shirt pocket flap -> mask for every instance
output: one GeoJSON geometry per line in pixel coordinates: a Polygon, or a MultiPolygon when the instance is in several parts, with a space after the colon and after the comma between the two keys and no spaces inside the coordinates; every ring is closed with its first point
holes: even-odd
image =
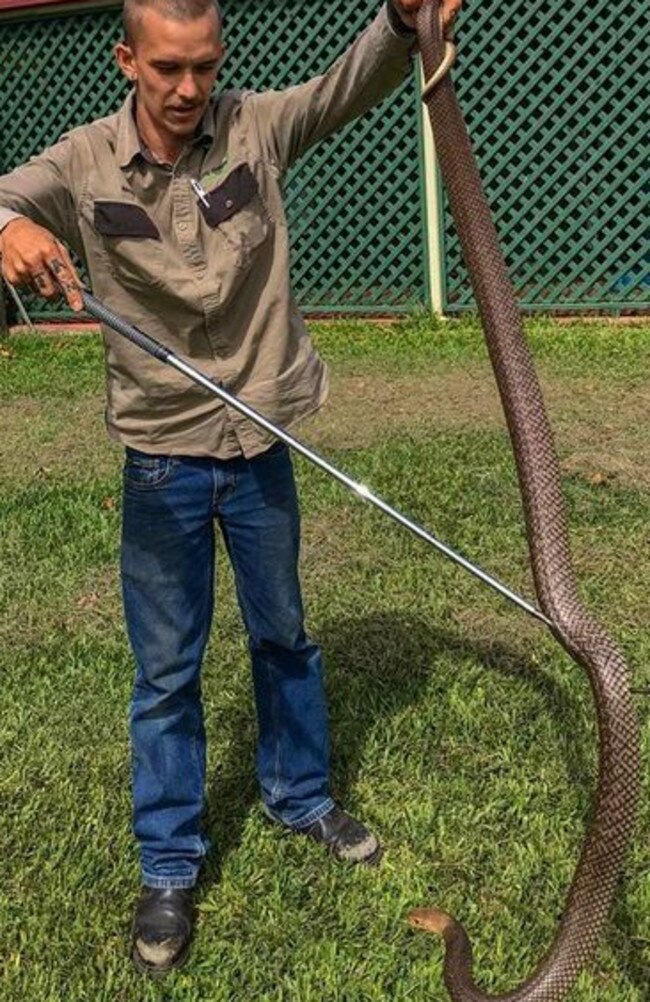
{"type": "Polygon", "coordinates": [[[229,219],[247,205],[258,192],[258,184],[248,164],[241,164],[231,172],[221,184],[207,193],[209,206],[201,205],[201,209],[209,225],[214,227],[229,219]]]}
{"type": "Polygon", "coordinates": [[[93,208],[94,222],[94,228],[101,235],[111,237],[142,238],[161,239],[160,232],[143,208],[135,204],[104,200],[95,200],[93,208]]]}

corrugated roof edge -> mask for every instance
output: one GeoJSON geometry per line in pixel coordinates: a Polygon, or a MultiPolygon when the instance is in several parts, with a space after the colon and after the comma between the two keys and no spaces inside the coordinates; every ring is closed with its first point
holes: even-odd
{"type": "Polygon", "coordinates": [[[36,17],[40,14],[51,15],[71,13],[78,9],[84,13],[90,12],[94,9],[100,10],[109,7],[121,7],[121,0],[0,0],[0,17],[13,19],[18,16],[30,17],[36,17]]]}

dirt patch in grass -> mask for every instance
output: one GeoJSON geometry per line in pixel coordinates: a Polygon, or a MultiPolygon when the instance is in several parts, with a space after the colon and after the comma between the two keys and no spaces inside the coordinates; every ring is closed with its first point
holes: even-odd
{"type": "Polygon", "coordinates": [[[80,586],[69,590],[60,586],[49,597],[49,602],[27,607],[21,603],[19,608],[12,599],[0,622],[0,644],[25,647],[42,642],[44,636],[54,633],[67,636],[78,635],[90,636],[105,633],[123,620],[119,581],[119,570],[117,564],[112,563],[91,569],[80,586]],[[21,628],[18,642],[12,635],[15,622],[20,622],[21,628]]]}
{"type": "Polygon", "coordinates": [[[79,479],[84,467],[94,476],[109,476],[116,470],[120,461],[120,450],[109,442],[104,426],[103,409],[105,405],[100,395],[88,395],[74,400],[38,401],[23,397],[0,405],[0,483],[23,484],[37,478],[55,479],[59,480],[68,476],[79,479]]]}
{"type": "Polygon", "coordinates": [[[362,448],[407,429],[409,434],[426,433],[430,430],[487,424],[497,427],[504,424],[495,383],[488,367],[477,364],[463,368],[429,373],[425,377],[412,375],[392,377],[375,374],[360,376],[333,376],[329,403],[320,413],[309,419],[301,426],[303,435],[318,446],[329,448],[362,448]]]}
{"type": "MultiPolygon", "coordinates": [[[[303,423],[298,430],[299,436],[320,450],[368,448],[383,438],[407,434],[416,440],[441,431],[466,428],[503,429],[505,424],[495,382],[489,365],[477,362],[421,375],[333,375],[330,402],[321,412],[303,423]]],[[[541,368],[542,383],[564,470],[582,474],[594,484],[610,480],[650,488],[650,440],[645,432],[650,414],[650,384],[604,386],[601,380],[547,376],[541,368]]],[[[118,469],[121,451],[108,441],[103,424],[103,397],[89,394],[73,401],[35,401],[24,398],[0,406],[0,482],[28,481],[38,476],[54,477],[77,476],[85,464],[96,475],[110,475],[118,469]]]]}
{"type": "MultiPolygon", "coordinates": [[[[302,425],[301,435],[317,447],[343,449],[368,447],[383,437],[405,433],[416,437],[450,429],[474,427],[500,429],[505,424],[497,389],[489,366],[475,363],[470,366],[419,376],[382,377],[377,375],[333,377],[330,402],[325,409],[302,425]]],[[[595,484],[613,479],[626,484],[650,487],[650,440],[645,432],[650,414],[650,383],[629,387],[619,384],[608,388],[592,379],[567,379],[545,376],[542,369],[541,377],[546,401],[563,467],[568,472],[579,472],[595,484]]]]}
{"type": "MultiPolygon", "coordinates": [[[[363,513],[358,509],[342,507],[330,511],[325,515],[319,515],[303,519],[304,528],[301,540],[301,557],[305,573],[310,575],[312,581],[339,573],[350,568],[351,556],[350,540],[358,541],[359,518],[363,518],[363,513]]],[[[354,557],[355,561],[364,560],[366,555],[355,552],[354,557]]]]}
{"type": "Polygon", "coordinates": [[[119,580],[119,572],[116,565],[111,564],[95,570],[89,575],[82,588],[74,595],[66,607],[64,623],[67,630],[85,632],[94,628],[101,631],[106,625],[121,621],[122,609],[119,580]]]}
{"type": "MultiPolygon", "coordinates": [[[[530,648],[531,643],[538,642],[547,628],[536,620],[522,613],[516,612],[506,604],[501,610],[471,607],[457,608],[453,617],[460,630],[461,635],[465,637],[485,654],[496,642],[499,646],[492,651],[494,657],[502,656],[507,661],[509,654],[513,664],[530,648]]],[[[524,596],[533,605],[537,604],[534,594],[530,591],[524,596]]]]}
{"type": "Polygon", "coordinates": [[[569,472],[581,472],[595,485],[612,479],[627,485],[650,487],[650,441],[647,434],[648,421],[650,417],[650,383],[628,387],[618,385],[607,387],[588,379],[555,379],[545,381],[545,390],[550,414],[555,428],[557,443],[563,458],[563,467],[569,472]]]}

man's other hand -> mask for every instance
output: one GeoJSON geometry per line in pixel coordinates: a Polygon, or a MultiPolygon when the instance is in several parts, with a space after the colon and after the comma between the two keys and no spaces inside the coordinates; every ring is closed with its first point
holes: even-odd
{"type": "MultiPolygon", "coordinates": [[[[394,0],[394,6],[404,23],[410,27],[415,28],[417,15],[425,0],[394,0]]],[[[462,0],[440,0],[440,10],[445,28],[451,26],[462,5],[462,0]]]]}
{"type": "Polygon", "coordinates": [[[83,305],[80,291],[81,283],[66,248],[46,229],[23,216],[6,224],[0,235],[0,248],[2,255],[2,269],[4,277],[13,285],[28,285],[35,291],[47,299],[55,299],[62,293],[73,311],[82,311],[83,305]]]}

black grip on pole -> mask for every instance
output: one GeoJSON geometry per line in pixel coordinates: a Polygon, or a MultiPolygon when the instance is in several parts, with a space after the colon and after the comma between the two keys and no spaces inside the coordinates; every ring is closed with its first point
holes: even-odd
{"type": "Polygon", "coordinates": [[[149,354],[161,361],[166,363],[172,354],[170,350],[138,328],[130,324],[106,306],[87,291],[82,289],[81,293],[84,309],[92,316],[132,342],[149,354]]]}

